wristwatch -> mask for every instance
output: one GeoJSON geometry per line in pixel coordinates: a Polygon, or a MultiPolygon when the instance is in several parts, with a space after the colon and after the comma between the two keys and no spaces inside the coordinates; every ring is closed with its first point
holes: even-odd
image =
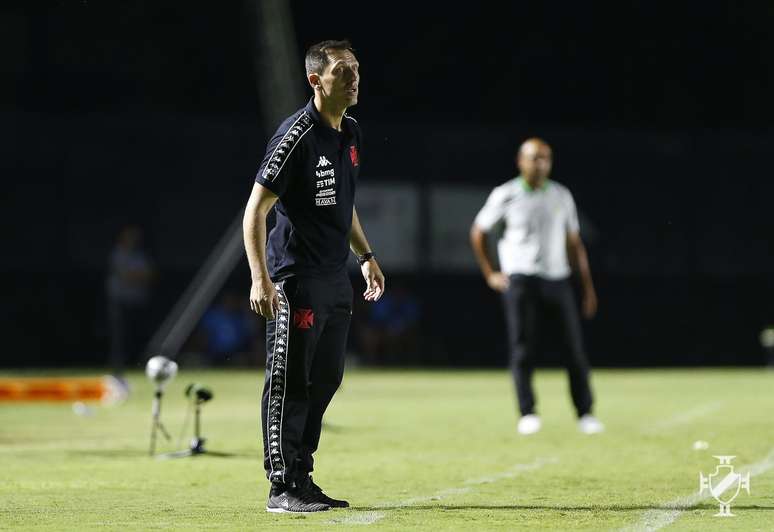
{"type": "Polygon", "coordinates": [[[358,263],[362,266],[365,263],[376,256],[373,252],[367,252],[362,255],[359,255],[357,258],[358,263]]]}

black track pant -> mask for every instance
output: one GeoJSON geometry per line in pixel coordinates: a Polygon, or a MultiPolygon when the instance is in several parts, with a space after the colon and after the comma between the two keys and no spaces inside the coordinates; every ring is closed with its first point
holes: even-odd
{"type": "Polygon", "coordinates": [[[503,296],[512,370],[521,415],[534,414],[536,402],[532,386],[532,375],[538,359],[538,352],[547,336],[556,337],[562,350],[563,360],[569,374],[570,389],[573,402],[579,417],[590,412],[592,407],[592,394],[589,383],[589,366],[583,345],[580,320],[570,280],[546,280],[535,276],[511,275],[509,288],[503,296]]]}
{"type": "Polygon", "coordinates": [[[336,276],[322,279],[303,277],[292,277],[275,284],[281,304],[277,319],[267,321],[267,358],[265,382],[262,399],[262,424],[264,451],[264,465],[268,479],[273,481],[291,484],[296,478],[313,470],[313,455],[319,443],[323,415],[342,379],[344,366],[346,342],[351,317],[352,289],[348,276],[344,273],[336,276]]]}

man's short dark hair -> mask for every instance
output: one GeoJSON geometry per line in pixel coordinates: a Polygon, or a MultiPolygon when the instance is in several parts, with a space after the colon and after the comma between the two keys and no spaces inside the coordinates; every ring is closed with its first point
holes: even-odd
{"type": "Polygon", "coordinates": [[[306,53],[305,60],[305,67],[307,76],[313,73],[321,74],[329,62],[327,53],[331,50],[346,50],[354,53],[354,50],[349,40],[326,40],[310,46],[306,53]]]}

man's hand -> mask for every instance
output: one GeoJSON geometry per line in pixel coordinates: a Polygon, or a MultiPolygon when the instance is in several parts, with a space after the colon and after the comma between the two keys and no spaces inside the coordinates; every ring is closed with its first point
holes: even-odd
{"type": "Polygon", "coordinates": [[[502,293],[506,292],[509,286],[510,282],[508,276],[498,271],[496,271],[491,273],[486,277],[486,281],[490,288],[498,292],[502,293]]]}
{"type": "Polygon", "coordinates": [[[361,265],[361,270],[366,283],[366,289],[363,294],[365,301],[378,301],[385,291],[385,278],[378,264],[374,258],[372,258],[361,265]]]}
{"type": "Polygon", "coordinates": [[[259,281],[253,281],[250,293],[250,306],[253,311],[268,319],[275,319],[275,312],[279,307],[279,298],[275,289],[274,285],[269,278],[264,278],[259,281]]]}
{"type": "Polygon", "coordinates": [[[596,294],[593,288],[584,290],[582,299],[582,313],[585,319],[590,319],[596,315],[598,303],[596,294]]]}

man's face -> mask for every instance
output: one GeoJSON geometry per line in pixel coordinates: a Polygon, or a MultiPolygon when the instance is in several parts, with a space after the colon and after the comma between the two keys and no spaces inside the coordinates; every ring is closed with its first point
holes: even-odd
{"type": "Polygon", "coordinates": [[[518,166],[523,176],[530,180],[538,180],[546,178],[550,175],[552,164],[552,152],[550,147],[544,143],[532,142],[527,142],[522,146],[517,159],[518,166]]]}
{"type": "Polygon", "coordinates": [[[353,53],[347,50],[331,50],[327,53],[329,62],[319,77],[320,91],[324,97],[346,107],[355,105],[358,101],[359,71],[359,64],[353,53]]]}

